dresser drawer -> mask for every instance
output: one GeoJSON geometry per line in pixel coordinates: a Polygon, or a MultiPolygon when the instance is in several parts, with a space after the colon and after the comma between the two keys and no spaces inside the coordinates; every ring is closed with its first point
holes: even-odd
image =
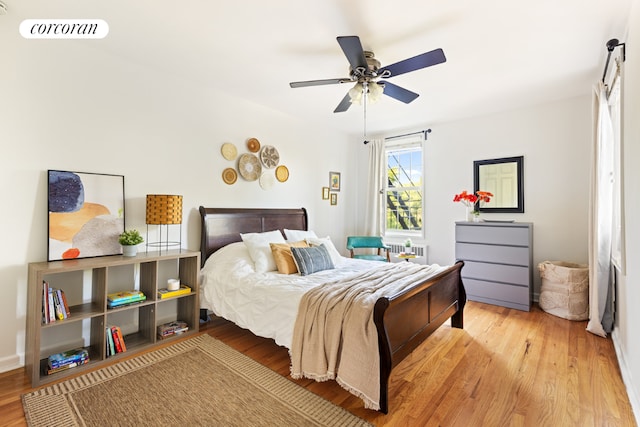
{"type": "Polygon", "coordinates": [[[500,264],[482,263],[470,261],[466,261],[461,275],[464,279],[469,278],[495,282],[499,282],[528,287],[529,283],[529,268],[522,266],[517,266],[500,264]]]}
{"type": "Polygon", "coordinates": [[[463,284],[469,300],[499,305],[522,310],[529,311],[531,302],[530,295],[530,290],[528,287],[516,286],[471,279],[463,279],[463,284]]]}
{"type": "Polygon", "coordinates": [[[496,226],[474,225],[458,225],[456,228],[456,242],[478,243],[504,245],[522,246],[527,247],[530,245],[530,238],[529,227],[515,226],[496,226]]]}
{"type": "Polygon", "coordinates": [[[456,258],[462,260],[489,262],[514,265],[529,266],[530,251],[528,247],[498,246],[492,245],[465,243],[456,243],[456,258]]]}

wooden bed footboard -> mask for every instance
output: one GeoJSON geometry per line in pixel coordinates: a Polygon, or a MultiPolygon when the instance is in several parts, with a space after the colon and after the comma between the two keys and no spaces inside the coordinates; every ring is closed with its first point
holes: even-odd
{"type": "Polygon", "coordinates": [[[374,309],[374,322],[377,328],[380,359],[380,411],[388,414],[388,382],[392,369],[398,364],[449,318],[453,327],[463,328],[463,309],[466,302],[466,295],[461,278],[461,270],[464,264],[461,260],[435,277],[392,297],[384,297],[377,300],[374,309]]]}

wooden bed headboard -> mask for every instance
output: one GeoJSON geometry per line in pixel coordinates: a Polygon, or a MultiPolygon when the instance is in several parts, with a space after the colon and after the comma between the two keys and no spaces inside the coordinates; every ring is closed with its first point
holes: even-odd
{"type": "Polygon", "coordinates": [[[222,247],[232,243],[242,241],[240,233],[264,232],[278,230],[282,232],[285,228],[295,230],[308,230],[308,224],[306,208],[293,209],[215,208],[206,208],[200,205],[199,210],[201,217],[201,243],[200,248],[202,266],[211,254],[222,247]]]}

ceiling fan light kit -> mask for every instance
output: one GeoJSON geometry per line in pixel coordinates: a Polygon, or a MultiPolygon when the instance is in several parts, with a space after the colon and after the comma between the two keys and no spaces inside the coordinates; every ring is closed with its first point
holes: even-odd
{"type": "Polygon", "coordinates": [[[362,105],[365,99],[368,103],[374,104],[379,101],[384,90],[384,86],[380,83],[372,82],[364,82],[362,83],[358,82],[348,91],[348,95],[352,104],[362,105]]]}
{"type": "Polygon", "coordinates": [[[291,82],[290,87],[295,88],[311,86],[347,83],[351,82],[355,83],[334,111],[334,113],[347,111],[352,103],[360,104],[368,102],[373,103],[379,100],[382,94],[384,94],[407,104],[416,99],[418,94],[386,81],[381,83],[378,79],[388,79],[395,76],[431,66],[446,62],[446,58],[442,49],[436,49],[381,68],[381,63],[376,59],[373,52],[363,50],[360,40],[357,36],[339,36],[337,40],[345,55],[350,65],[348,78],[344,78],[291,82]]]}

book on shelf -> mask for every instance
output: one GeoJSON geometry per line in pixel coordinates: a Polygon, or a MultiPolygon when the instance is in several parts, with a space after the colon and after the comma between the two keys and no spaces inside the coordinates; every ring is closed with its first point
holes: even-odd
{"type": "Polygon", "coordinates": [[[70,308],[67,301],[65,293],[60,289],[58,289],[59,295],[64,311],[65,318],[71,317],[70,316],[70,308]]]}
{"type": "Polygon", "coordinates": [[[135,304],[146,301],[146,296],[135,300],[124,301],[120,302],[112,302],[108,301],[107,303],[107,307],[110,308],[117,308],[135,304]]]}
{"type": "Polygon", "coordinates": [[[123,352],[127,351],[126,350],[126,344],[120,327],[119,326],[115,326],[113,327],[112,328],[112,333],[113,331],[117,335],[121,345],[122,351],[123,352]]]}
{"type": "Polygon", "coordinates": [[[107,295],[107,304],[108,308],[115,308],[123,306],[130,304],[138,303],[146,300],[146,296],[142,291],[128,291],[112,293],[107,295]]]}
{"type": "Polygon", "coordinates": [[[56,321],[53,296],[52,292],[50,287],[48,290],[47,300],[49,317],[48,315],[49,324],[50,323],[52,323],[56,321]]]}
{"type": "Polygon", "coordinates": [[[63,320],[69,318],[71,315],[70,309],[65,295],[63,290],[50,287],[46,281],[43,281],[43,294],[42,303],[43,323],[45,324],[54,322],[58,320],[63,320]]]}
{"type": "Polygon", "coordinates": [[[120,353],[123,351],[121,343],[116,331],[115,331],[113,327],[108,330],[108,331],[112,336],[116,353],[120,353]]]}
{"type": "Polygon", "coordinates": [[[47,369],[46,373],[49,375],[57,373],[69,369],[86,364],[89,362],[89,358],[85,359],[84,359],[77,362],[73,362],[56,368],[51,368],[47,369]]]}
{"type": "Polygon", "coordinates": [[[115,303],[126,301],[138,300],[144,297],[146,298],[144,293],[140,291],[136,290],[131,290],[133,291],[128,291],[116,292],[108,294],[107,297],[108,301],[115,303]]]}
{"type": "Polygon", "coordinates": [[[106,351],[107,357],[114,355],[116,353],[114,341],[109,327],[107,327],[106,330],[106,351]]]}
{"type": "Polygon", "coordinates": [[[62,370],[67,369],[67,368],[76,366],[79,364],[83,364],[88,362],[89,360],[89,356],[85,356],[77,359],[71,359],[63,363],[55,364],[47,364],[48,369],[51,370],[62,370]]]}
{"type": "Polygon", "coordinates": [[[191,288],[185,285],[181,285],[179,289],[175,290],[168,290],[167,288],[159,289],[158,290],[157,295],[158,293],[158,298],[163,299],[169,298],[181,295],[183,295],[191,293],[191,288]]]}
{"type": "Polygon", "coordinates": [[[43,317],[42,319],[42,323],[47,324],[45,323],[49,323],[48,298],[48,283],[45,281],[43,281],[42,312],[43,317]]]}
{"type": "Polygon", "coordinates": [[[124,352],[126,348],[124,345],[124,339],[121,333],[117,332],[121,329],[117,326],[112,326],[110,331],[112,335],[114,341],[116,352],[119,353],[124,352]]]}
{"type": "Polygon", "coordinates": [[[187,323],[183,321],[178,320],[176,321],[167,323],[157,326],[158,338],[163,339],[173,336],[186,332],[189,328],[187,323]]]}
{"type": "Polygon", "coordinates": [[[81,362],[85,360],[89,360],[89,354],[87,349],[83,348],[75,348],[77,349],[70,350],[63,352],[50,355],[47,362],[49,369],[53,369],[57,368],[74,363],[81,362]]]}
{"type": "Polygon", "coordinates": [[[61,301],[60,291],[58,289],[54,289],[52,290],[53,298],[54,302],[55,316],[57,320],[64,320],[66,315],[65,308],[64,310],[63,304],[61,301]]]}
{"type": "Polygon", "coordinates": [[[121,353],[126,351],[126,346],[125,342],[124,337],[119,326],[106,326],[106,353],[107,357],[112,356],[116,354],[121,353]]]}

